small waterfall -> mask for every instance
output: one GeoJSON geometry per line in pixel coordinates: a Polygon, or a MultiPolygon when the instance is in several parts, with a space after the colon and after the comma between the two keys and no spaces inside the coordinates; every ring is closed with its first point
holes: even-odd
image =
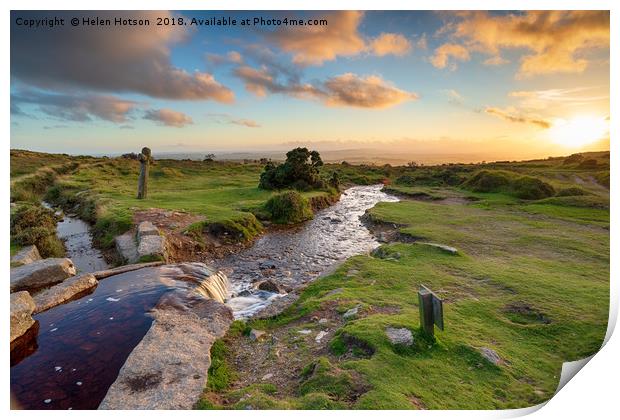
{"type": "Polygon", "coordinates": [[[223,303],[230,295],[228,277],[221,272],[214,270],[202,263],[182,263],[161,267],[161,281],[170,285],[177,285],[178,281],[196,285],[193,290],[197,293],[207,298],[223,303]]]}

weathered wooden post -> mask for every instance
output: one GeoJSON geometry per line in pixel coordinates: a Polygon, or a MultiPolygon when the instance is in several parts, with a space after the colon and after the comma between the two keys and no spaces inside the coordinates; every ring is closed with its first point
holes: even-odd
{"type": "Polygon", "coordinates": [[[140,171],[138,183],[138,192],[137,199],[143,199],[147,198],[147,188],[148,180],[149,166],[151,159],[151,150],[147,147],[143,147],[141,152],[138,156],[140,163],[140,171]]]}
{"type": "Polygon", "coordinates": [[[443,301],[425,286],[421,285],[418,293],[420,317],[420,324],[424,333],[432,337],[434,336],[434,326],[437,325],[437,327],[443,331],[444,327],[443,318],[443,301]]]}

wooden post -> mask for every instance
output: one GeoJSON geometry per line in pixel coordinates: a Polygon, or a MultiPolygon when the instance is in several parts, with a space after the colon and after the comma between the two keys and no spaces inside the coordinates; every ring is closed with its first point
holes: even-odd
{"type": "Polygon", "coordinates": [[[148,182],[149,165],[151,160],[151,150],[147,147],[143,147],[142,151],[139,155],[140,167],[140,171],[138,183],[138,192],[137,199],[143,199],[147,198],[147,194],[148,190],[147,186],[148,182]]]}
{"type": "Polygon", "coordinates": [[[433,307],[433,297],[431,292],[425,288],[418,290],[419,305],[420,317],[420,324],[422,329],[424,333],[430,336],[434,336],[434,330],[433,307]]]}

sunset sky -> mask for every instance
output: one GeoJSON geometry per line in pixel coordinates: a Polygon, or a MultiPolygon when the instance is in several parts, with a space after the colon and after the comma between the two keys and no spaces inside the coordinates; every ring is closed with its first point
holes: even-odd
{"type": "Polygon", "coordinates": [[[567,154],[583,150],[606,150],[609,146],[609,12],[509,12],[184,12],[122,12],[123,17],[150,18],[151,27],[83,27],[27,28],[16,25],[16,18],[38,19],[55,16],[115,18],[111,12],[63,13],[11,12],[11,147],[52,152],[108,154],[136,151],[146,144],[157,152],[203,152],[283,150],[296,142],[323,150],[368,149],[391,151],[413,159],[423,155],[470,156],[469,160],[518,159],[567,154]],[[284,27],[227,27],[155,26],[156,16],[195,18],[230,16],[240,21],[245,18],[326,18],[328,26],[284,27]]]}

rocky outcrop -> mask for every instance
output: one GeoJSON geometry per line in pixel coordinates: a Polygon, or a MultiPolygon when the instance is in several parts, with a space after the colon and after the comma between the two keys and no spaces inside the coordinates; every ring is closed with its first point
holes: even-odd
{"type": "Polygon", "coordinates": [[[139,258],[137,248],[137,246],[133,232],[127,232],[127,233],[120,235],[115,238],[115,247],[123,262],[127,263],[132,264],[137,262],[139,258]]]}
{"type": "Polygon", "coordinates": [[[72,277],[35,295],[34,300],[36,307],[33,313],[39,313],[58,305],[81,296],[85,293],[97,286],[98,282],[96,278],[91,274],[86,274],[72,277]]]}
{"type": "Polygon", "coordinates": [[[25,247],[17,253],[11,258],[11,263],[16,266],[21,265],[25,265],[42,259],[36,246],[34,244],[29,246],[25,247]]]}
{"type": "Polygon", "coordinates": [[[138,224],[135,234],[132,232],[128,232],[115,238],[115,243],[116,249],[124,262],[131,264],[141,261],[152,261],[157,260],[164,261],[168,261],[168,249],[166,237],[160,234],[159,229],[149,221],[145,221],[138,224]]]}
{"type": "Polygon", "coordinates": [[[204,298],[191,293],[177,291],[165,294],[152,312],[155,321],[144,338],[131,353],[100,405],[98,409],[191,409],[202,393],[207,381],[207,372],[210,366],[210,349],[214,341],[225,334],[233,320],[232,311],[226,306],[213,300],[204,298]]]}
{"type": "Polygon", "coordinates": [[[60,282],[76,274],[76,269],[71,260],[67,258],[51,258],[37,261],[11,269],[10,274],[10,289],[12,293],[18,291],[26,290],[30,291],[40,289],[60,282]]]}
{"type": "Polygon", "coordinates": [[[35,303],[30,295],[26,290],[10,294],[10,334],[11,348],[12,350],[14,340],[22,336],[35,322],[31,315],[35,309],[35,303]]]}

